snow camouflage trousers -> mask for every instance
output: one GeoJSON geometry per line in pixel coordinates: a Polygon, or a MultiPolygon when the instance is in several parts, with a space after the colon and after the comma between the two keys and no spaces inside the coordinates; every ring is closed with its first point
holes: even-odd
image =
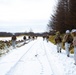
{"type": "Polygon", "coordinates": [[[76,64],[76,46],[74,46],[74,58],[76,64]]]}
{"type": "Polygon", "coordinates": [[[70,47],[70,43],[66,42],[65,45],[66,54],[69,55],[70,53],[69,49],[70,47]]]}
{"type": "Polygon", "coordinates": [[[61,52],[60,51],[62,47],[62,44],[61,43],[57,43],[57,52],[61,52]]]}
{"type": "Polygon", "coordinates": [[[16,46],[16,41],[14,40],[12,40],[12,45],[14,49],[16,46]]]}

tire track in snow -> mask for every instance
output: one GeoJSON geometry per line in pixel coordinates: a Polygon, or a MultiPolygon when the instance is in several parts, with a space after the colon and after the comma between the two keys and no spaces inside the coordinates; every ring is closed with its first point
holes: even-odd
{"type": "Polygon", "coordinates": [[[47,56],[50,66],[52,68],[52,71],[53,71],[54,75],[67,75],[64,73],[64,69],[63,68],[64,68],[63,65],[61,63],[59,63],[59,61],[56,59],[57,57],[52,54],[53,52],[50,50],[53,49],[48,46],[49,44],[48,43],[46,44],[46,42],[44,42],[44,45],[45,45],[45,51],[46,51],[47,56]],[[50,59],[49,56],[51,56],[50,59]],[[51,61],[53,61],[51,62],[51,61]],[[60,65],[58,66],[58,65],[60,65]],[[60,70],[62,70],[60,71],[60,70]],[[47,51],[46,50],[47,50],[47,51]],[[52,58],[51,58],[52,57],[52,58]],[[62,72],[61,72],[62,71],[62,72]]]}
{"type": "MultiPolygon", "coordinates": [[[[44,63],[43,60],[40,59],[44,57],[44,59],[46,59],[46,62],[48,62],[49,65],[50,67],[50,70],[49,73],[50,73],[50,71],[52,71],[52,74],[49,74],[49,75],[60,75],[55,73],[55,71],[54,70],[50,60],[50,62],[49,55],[50,55],[50,52],[49,53],[47,52],[47,47],[45,46],[46,44],[45,44],[45,41],[44,42],[41,40],[40,44],[42,45],[40,47],[39,49],[42,48],[42,49],[44,52],[42,52],[43,53],[43,56],[40,56],[40,54],[37,51],[36,54],[34,55],[36,57],[36,55],[37,55],[37,59],[41,66],[41,72],[40,72],[40,75],[45,75],[44,71],[45,72],[45,69],[46,68],[44,63]],[[38,54],[38,55],[37,54],[38,54]]],[[[31,46],[27,51],[26,53],[24,53],[24,55],[19,60],[10,70],[6,75],[10,75],[10,72],[18,65],[19,62],[21,62],[21,60],[26,54],[29,53],[29,51],[31,50],[32,46],[34,47],[34,45],[31,46]]],[[[61,75],[63,75],[62,73],[61,75]]],[[[38,49],[35,49],[38,50],[38,49]]],[[[34,44],[36,44],[34,43],[34,44]]],[[[39,51],[40,51],[40,50],[39,51]]],[[[47,66],[48,67],[48,66],[47,66]]],[[[48,74],[47,74],[48,75],[48,74]]]]}
{"type": "Polygon", "coordinates": [[[41,40],[41,42],[40,42],[40,47],[42,52],[41,54],[38,52],[36,53],[36,57],[39,62],[41,66],[41,73],[40,73],[41,75],[46,75],[45,73],[46,69],[48,69],[48,71],[49,73],[47,75],[49,74],[49,75],[56,75],[54,74],[52,69],[51,66],[50,66],[50,70],[48,65],[50,65],[50,64],[45,48],[43,41],[41,40]],[[47,68],[46,68],[46,65],[47,65],[47,68]],[[44,58],[43,60],[42,58],[44,58]],[[46,62],[46,64],[44,62],[46,62]],[[45,60],[45,61],[44,61],[45,60]]]}
{"type": "Polygon", "coordinates": [[[48,63],[53,74],[50,75],[55,75],[54,71],[53,70],[49,59],[47,54],[45,45],[44,44],[45,41],[43,41],[43,43],[44,49],[43,49],[45,53],[48,63]]]}
{"type": "Polygon", "coordinates": [[[42,62],[40,60],[38,57],[38,54],[34,56],[37,58],[37,59],[41,66],[41,70],[40,74],[43,74],[44,71],[42,62]]]}
{"type": "MultiPolygon", "coordinates": [[[[13,73],[14,72],[14,70],[18,64],[19,65],[20,62],[22,62],[25,63],[25,61],[21,60],[24,59],[24,57],[28,57],[26,56],[26,52],[16,64],[15,66],[13,66],[13,68],[11,68],[11,70],[6,75],[11,75],[11,73],[13,73]]],[[[35,50],[34,58],[37,59],[40,65],[41,65],[41,72],[40,72],[40,75],[43,74],[43,66],[41,62],[38,58],[36,58],[36,56],[38,54],[37,51],[38,49],[40,49],[40,47],[35,50]]],[[[35,42],[34,45],[33,45],[29,48],[29,51],[27,51],[27,55],[30,51],[33,51],[33,49],[32,48],[36,48],[37,45],[36,45],[36,43],[39,43],[40,44],[40,41],[35,42]],[[36,46],[35,45],[36,45],[36,46]]],[[[26,59],[27,60],[27,59],[26,59]]]]}
{"type": "Polygon", "coordinates": [[[11,72],[16,66],[20,61],[26,54],[27,53],[31,50],[31,49],[37,42],[37,41],[33,43],[29,48],[21,57],[16,63],[5,75],[10,75],[11,72]]]}

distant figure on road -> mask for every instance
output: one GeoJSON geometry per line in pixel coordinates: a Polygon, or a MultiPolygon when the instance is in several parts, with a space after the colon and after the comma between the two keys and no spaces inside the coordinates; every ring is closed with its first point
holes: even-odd
{"type": "Polygon", "coordinates": [[[33,35],[32,37],[33,41],[35,38],[33,35]]]}
{"type": "Polygon", "coordinates": [[[36,40],[38,36],[36,34],[36,40]]]}
{"type": "Polygon", "coordinates": [[[62,39],[60,35],[60,34],[59,30],[56,34],[55,41],[56,46],[57,44],[57,52],[59,53],[60,52],[61,54],[62,43],[62,39]]]}
{"type": "Polygon", "coordinates": [[[43,34],[43,42],[45,40],[45,36],[43,34]]]}
{"type": "Polygon", "coordinates": [[[26,36],[23,37],[24,43],[25,45],[26,42],[26,36]]]}
{"type": "Polygon", "coordinates": [[[32,39],[30,38],[32,37],[28,36],[29,39],[32,39]]]}
{"type": "Polygon", "coordinates": [[[73,37],[73,41],[74,51],[74,59],[75,63],[74,63],[76,66],[76,29],[73,29],[72,32],[73,37]]]}
{"type": "Polygon", "coordinates": [[[13,48],[16,48],[16,39],[17,39],[15,34],[13,34],[12,39],[12,44],[13,48]]]}
{"type": "Polygon", "coordinates": [[[49,35],[47,35],[46,37],[47,43],[49,39],[49,35]]]}
{"type": "Polygon", "coordinates": [[[69,57],[70,51],[70,45],[72,44],[73,38],[69,30],[66,30],[66,33],[63,38],[63,42],[65,43],[65,48],[67,56],[68,57],[69,57]]]}

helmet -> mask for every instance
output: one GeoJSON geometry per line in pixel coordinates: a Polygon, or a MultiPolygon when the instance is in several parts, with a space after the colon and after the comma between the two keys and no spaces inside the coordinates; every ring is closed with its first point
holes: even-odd
{"type": "Polygon", "coordinates": [[[66,33],[70,33],[70,31],[68,30],[66,30],[66,33]]]}
{"type": "Polygon", "coordinates": [[[76,29],[73,29],[71,32],[74,33],[72,32],[76,32],[76,29]]]}

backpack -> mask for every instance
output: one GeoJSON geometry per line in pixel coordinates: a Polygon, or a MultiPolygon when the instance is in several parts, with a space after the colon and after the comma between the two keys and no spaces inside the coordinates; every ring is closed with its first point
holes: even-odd
{"type": "Polygon", "coordinates": [[[71,35],[69,34],[70,35],[66,34],[63,39],[64,41],[65,42],[72,43],[73,39],[71,35]]]}
{"type": "Polygon", "coordinates": [[[55,39],[55,43],[59,43],[63,41],[62,40],[60,36],[56,36],[55,39]]]}

